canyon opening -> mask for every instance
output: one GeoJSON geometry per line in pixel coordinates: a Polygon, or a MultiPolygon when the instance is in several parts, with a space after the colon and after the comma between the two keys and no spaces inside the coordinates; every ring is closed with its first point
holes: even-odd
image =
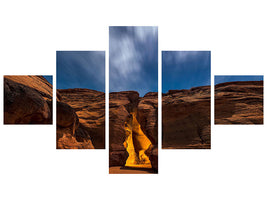
{"type": "Polygon", "coordinates": [[[125,143],[124,141],[124,146],[126,149],[129,155],[126,161],[125,167],[149,168],[152,168],[151,163],[147,154],[149,154],[151,150],[152,146],[152,144],[145,134],[143,132],[139,123],[136,118],[136,114],[135,113],[131,113],[129,117],[125,123],[125,130],[127,137],[125,143]]]}

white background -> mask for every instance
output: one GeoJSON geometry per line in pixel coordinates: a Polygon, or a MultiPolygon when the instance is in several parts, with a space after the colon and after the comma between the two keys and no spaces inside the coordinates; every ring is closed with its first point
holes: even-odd
{"type": "MultiPolygon", "coordinates": [[[[211,50],[212,80],[213,85],[213,75],[265,75],[267,63],[266,54],[267,38],[266,23],[266,6],[263,1],[216,1],[165,1],[161,3],[155,1],[99,1],[95,2],[75,0],[53,1],[1,1],[0,8],[1,32],[0,30],[1,102],[0,113],[3,113],[3,76],[12,74],[53,75],[55,87],[56,63],[56,50],[106,50],[106,58],[108,58],[108,26],[117,25],[143,25],[158,26],[159,38],[159,50],[211,50]]],[[[266,189],[267,167],[266,161],[267,143],[267,133],[265,125],[234,125],[214,126],[213,119],[213,97],[212,100],[212,150],[159,150],[159,175],[108,175],[108,150],[56,150],[56,137],[55,114],[53,126],[21,125],[2,125],[4,115],[0,115],[1,126],[0,139],[0,199],[94,199],[203,199],[207,200],[222,199],[267,199],[266,189]]],[[[159,91],[161,91],[161,70],[159,70],[159,91]]],[[[106,87],[108,87],[108,69],[106,69],[106,87]]],[[[159,52],[159,63],[161,63],[161,53],[159,52]]],[[[108,63],[106,59],[106,68],[108,63]]]]}

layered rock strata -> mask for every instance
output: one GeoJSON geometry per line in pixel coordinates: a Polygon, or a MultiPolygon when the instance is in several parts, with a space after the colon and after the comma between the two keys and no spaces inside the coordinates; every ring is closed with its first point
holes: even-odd
{"type": "Polygon", "coordinates": [[[59,102],[58,100],[57,105],[57,148],[62,149],[105,149],[105,93],[97,91],[88,89],[57,89],[59,102]]]}
{"type": "Polygon", "coordinates": [[[181,149],[197,149],[210,148],[210,86],[204,86],[202,87],[196,87],[189,90],[171,90],[167,93],[162,95],[162,148],[181,149]]]}
{"type": "Polygon", "coordinates": [[[239,81],[237,82],[228,82],[215,85],[215,124],[263,124],[263,81],[239,81]]]}

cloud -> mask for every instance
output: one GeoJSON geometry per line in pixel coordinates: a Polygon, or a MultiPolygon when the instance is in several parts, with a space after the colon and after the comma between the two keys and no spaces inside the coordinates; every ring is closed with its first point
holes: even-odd
{"type": "Polygon", "coordinates": [[[151,69],[151,63],[155,61],[155,59],[157,63],[157,27],[110,27],[109,42],[109,53],[110,61],[109,59],[110,87],[110,91],[136,90],[140,92],[151,90],[150,83],[151,85],[151,79],[154,79],[154,73],[148,73],[151,71],[157,70],[157,66],[152,66],[156,69],[151,69]]]}
{"type": "Polygon", "coordinates": [[[113,74],[113,76],[117,74],[118,75],[123,78],[126,78],[132,73],[140,72],[141,68],[141,53],[136,50],[134,42],[130,37],[126,35],[127,36],[123,36],[119,39],[114,38],[110,37],[110,64],[112,67],[111,72],[116,71],[116,74],[113,74]]]}
{"type": "MultiPolygon", "coordinates": [[[[178,69],[181,69],[189,66],[182,65],[185,63],[192,62],[195,60],[199,60],[199,59],[203,60],[204,58],[204,61],[207,65],[208,61],[209,63],[210,57],[208,53],[207,55],[208,51],[164,51],[163,54],[164,63],[168,66],[172,65],[172,67],[174,67],[178,69]]],[[[206,65],[201,65],[197,67],[205,66],[206,65]]]]}
{"type": "Polygon", "coordinates": [[[86,88],[99,90],[104,91],[105,85],[105,51],[57,51],[57,82],[58,88],[86,88]]]}
{"type": "Polygon", "coordinates": [[[189,89],[193,87],[206,85],[210,85],[210,51],[163,51],[162,56],[162,61],[163,67],[162,71],[163,75],[163,92],[166,92],[171,89],[189,89]]]}
{"type": "Polygon", "coordinates": [[[74,51],[72,58],[71,58],[73,63],[75,63],[75,67],[71,68],[75,70],[79,68],[82,69],[83,69],[84,72],[91,77],[92,76],[94,76],[94,80],[101,84],[104,84],[105,82],[105,71],[104,67],[105,55],[104,51],[84,51],[86,52],[81,52],[77,54],[74,51]]]}
{"type": "Polygon", "coordinates": [[[136,35],[138,40],[142,42],[146,42],[148,38],[153,37],[151,38],[156,38],[158,33],[157,30],[158,30],[157,27],[134,27],[134,31],[136,35]]]}

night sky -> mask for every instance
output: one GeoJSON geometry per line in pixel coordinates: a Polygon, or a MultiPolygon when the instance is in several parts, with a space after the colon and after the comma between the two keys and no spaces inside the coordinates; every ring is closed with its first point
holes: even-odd
{"type": "Polygon", "coordinates": [[[215,80],[214,81],[215,85],[219,83],[227,82],[238,81],[259,81],[263,80],[263,76],[245,75],[247,76],[239,75],[232,75],[234,76],[226,75],[218,75],[220,76],[215,76],[215,80]]]}
{"type": "Polygon", "coordinates": [[[57,51],[57,89],[80,88],[85,88],[105,92],[105,51],[57,51]]]}
{"type": "Polygon", "coordinates": [[[210,51],[162,51],[162,92],[165,93],[169,91],[167,90],[172,90],[189,89],[193,87],[201,86],[210,85],[211,68],[210,63],[210,51]]]}
{"type": "Polygon", "coordinates": [[[109,84],[110,92],[126,91],[130,90],[139,91],[140,96],[144,96],[147,92],[158,92],[158,31],[157,27],[140,27],[136,27],[109,27],[109,76],[110,82],[109,84]]]}

